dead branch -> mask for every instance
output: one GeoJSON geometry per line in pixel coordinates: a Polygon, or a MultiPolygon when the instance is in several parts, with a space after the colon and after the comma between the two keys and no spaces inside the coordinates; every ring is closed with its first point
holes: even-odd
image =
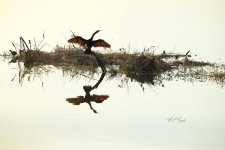
{"type": "Polygon", "coordinates": [[[27,44],[21,35],[20,39],[20,43],[26,46],[27,49],[30,50],[27,44]]]}

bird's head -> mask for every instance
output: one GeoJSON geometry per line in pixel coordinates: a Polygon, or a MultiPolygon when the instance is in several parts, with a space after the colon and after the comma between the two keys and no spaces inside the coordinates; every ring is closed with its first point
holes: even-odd
{"type": "Polygon", "coordinates": [[[93,40],[93,38],[95,35],[96,34],[102,30],[98,30],[96,31],[92,34],[91,40],[92,38],[93,40]]]}
{"type": "Polygon", "coordinates": [[[96,33],[98,33],[99,32],[103,30],[97,30],[96,33]]]}

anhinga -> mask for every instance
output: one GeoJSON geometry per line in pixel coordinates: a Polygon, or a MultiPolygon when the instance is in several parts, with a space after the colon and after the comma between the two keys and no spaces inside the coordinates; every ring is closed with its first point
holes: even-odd
{"type": "Polygon", "coordinates": [[[109,44],[102,39],[94,40],[93,39],[95,35],[96,34],[102,30],[97,30],[97,31],[93,33],[90,39],[88,40],[85,39],[80,36],[76,36],[68,40],[69,43],[75,43],[80,45],[81,46],[87,47],[85,48],[85,52],[83,53],[87,54],[90,54],[91,52],[91,48],[94,47],[102,47],[109,48],[111,47],[110,44],[109,44]]]}

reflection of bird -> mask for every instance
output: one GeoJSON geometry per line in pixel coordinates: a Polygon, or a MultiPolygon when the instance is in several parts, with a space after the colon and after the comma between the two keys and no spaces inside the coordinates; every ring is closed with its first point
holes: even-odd
{"type": "Polygon", "coordinates": [[[92,106],[91,102],[102,103],[103,101],[108,99],[110,97],[107,95],[94,95],[96,94],[91,95],[90,92],[93,90],[91,86],[83,86],[83,88],[86,94],[84,95],[86,96],[80,96],[73,98],[67,98],[66,101],[75,105],[80,105],[82,103],[88,103],[90,107],[93,111],[94,113],[98,113],[97,112],[92,106]]]}
{"type": "Polygon", "coordinates": [[[9,50],[10,52],[13,56],[17,55],[17,52],[15,51],[9,50]]]}
{"type": "Polygon", "coordinates": [[[82,103],[88,103],[90,107],[93,111],[94,113],[98,113],[97,112],[92,106],[91,102],[101,103],[105,100],[109,98],[109,96],[107,95],[98,95],[92,94],[94,95],[86,94],[85,98],[84,96],[80,96],[73,98],[67,98],[66,101],[75,105],[80,105],[82,103]]]}
{"type": "Polygon", "coordinates": [[[105,100],[109,98],[109,96],[107,95],[98,95],[95,94],[91,95],[86,95],[85,97],[83,96],[79,96],[75,98],[67,98],[66,101],[70,102],[68,103],[73,103],[75,105],[80,105],[80,103],[85,103],[85,102],[87,103],[92,102],[101,103],[105,100]]]}
{"type": "Polygon", "coordinates": [[[97,30],[97,31],[93,33],[90,39],[88,40],[85,39],[80,36],[76,36],[68,40],[69,43],[75,43],[80,45],[81,46],[85,46],[86,48],[84,53],[86,54],[90,54],[91,52],[91,48],[94,47],[102,47],[109,48],[111,47],[110,44],[109,44],[102,39],[94,40],[93,39],[93,38],[95,35],[96,34],[102,30],[97,30]]]}

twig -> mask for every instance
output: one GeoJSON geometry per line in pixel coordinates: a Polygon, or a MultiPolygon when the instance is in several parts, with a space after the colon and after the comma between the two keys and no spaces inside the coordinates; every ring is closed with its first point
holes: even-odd
{"type": "Polygon", "coordinates": [[[190,51],[189,49],[188,53],[187,51],[185,55],[187,56],[190,51]]]}
{"type": "MultiPolygon", "coordinates": [[[[72,30],[69,31],[71,31],[73,36],[76,37],[76,36],[72,30]]],[[[75,49],[77,48],[73,45],[75,44],[72,44],[73,48],[75,49]]]]}
{"type": "Polygon", "coordinates": [[[76,37],[76,33],[75,35],[74,32],[71,30],[69,31],[71,31],[73,36],[76,37]]]}
{"type": "Polygon", "coordinates": [[[12,44],[14,47],[16,51],[18,51],[17,48],[13,42],[12,43],[12,44]]]}
{"type": "MultiPolygon", "coordinates": [[[[43,38],[40,43],[39,43],[37,47],[38,47],[43,43],[44,39],[44,35],[43,33],[43,38]]],[[[45,45],[45,44],[44,43],[44,45],[45,45]]],[[[43,47],[43,46],[42,45],[42,47],[43,47]]]]}
{"type": "Polygon", "coordinates": [[[46,43],[40,47],[40,50],[45,46],[48,44],[46,43]]]}
{"type": "Polygon", "coordinates": [[[26,47],[29,51],[30,50],[27,44],[21,35],[20,39],[20,43],[22,40],[23,45],[24,43],[26,47]]]}
{"type": "Polygon", "coordinates": [[[38,49],[35,38],[34,39],[34,49],[38,49]]]}

